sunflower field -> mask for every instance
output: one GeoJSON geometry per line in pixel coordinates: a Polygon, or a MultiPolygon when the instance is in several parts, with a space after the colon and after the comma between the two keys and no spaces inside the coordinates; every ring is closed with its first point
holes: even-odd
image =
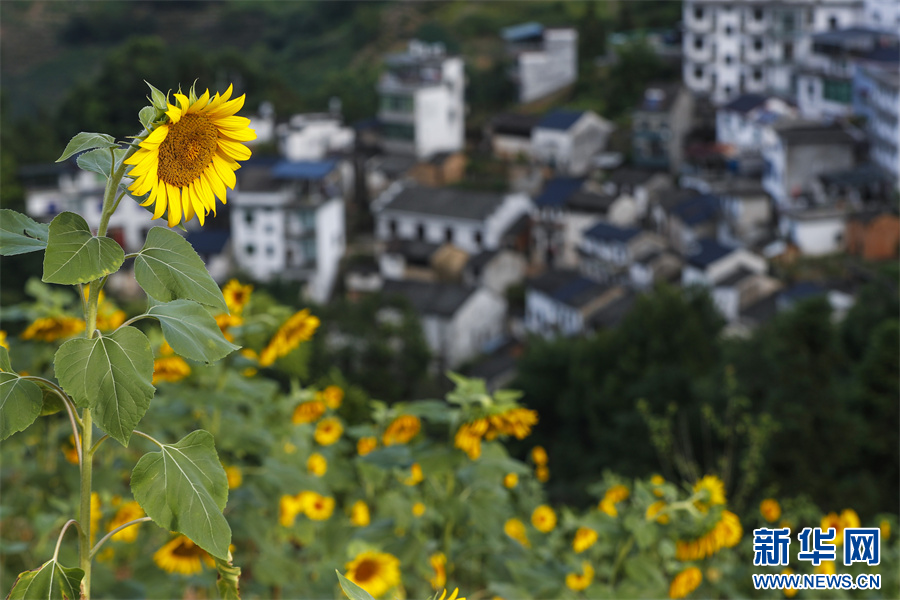
{"type": "MultiPolygon", "coordinates": [[[[321,381],[307,381],[308,344],[320,323],[311,312],[278,305],[266,294],[232,280],[222,291],[230,312],[214,315],[224,337],[242,349],[209,366],[177,355],[157,325],[143,326],[154,352],[154,418],[142,425],[151,437],[177,440],[198,429],[211,433],[227,478],[228,498],[224,513],[230,527],[233,567],[220,566],[187,537],[146,522],[116,532],[96,555],[92,586],[97,597],[216,598],[216,580],[238,577],[240,594],[246,598],[341,598],[335,569],[377,598],[426,598],[448,587],[469,598],[582,598],[781,597],[797,591],[755,591],[750,572],[781,572],[785,569],[753,567],[752,529],[760,527],[860,526],[851,506],[826,515],[804,501],[766,498],[752,514],[731,513],[723,483],[712,473],[695,482],[667,481],[660,476],[628,481],[610,472],[598,474],[590,491],[597,503],[587,511],[548,505],[543,486],[554,475],[546,468],[552,447],[533,446],[524,457],[509,454],[510,441],[527,440],[541,416],[519,403],[516,391],[487,392],[481,382],[449,374],[457,387],[444,398],[386,404],[345,383],[338,372],[321,381]]],[[[66,414],[48,408],[35,425],[3,442],[2,507],[3,590],[10,590],[17,575],[52,555],[58,532],[78,504],[78,456],[66,414]]],[[[7,309],[4,318],[21,333],[3,336],[15,374],[53,376],[53,357],[59,342],[82,331],[80,297],[34,280],[27,285],[36,302],[7,309]]],[[[91,498],[91,537],[96,540],[144,514],[129,488],[130,466],[152,447],[148,441],[136,437],[128,446],[106,454],[94,466],[96,491],[91,498]]],[[[881,591],[835,592],[835,597],[896,597],[898,554],[895,517],[863,524],[882,528],[882,555],[880,567],[791,564],[793,572],[881,573],[881,591]]],[[[105,296],[99,303],[98,329],[108,332],[122,325],[129,315],[105,296]]],[[[74,548],[62,547],[60,562],[75,564],[74,548]]]]}

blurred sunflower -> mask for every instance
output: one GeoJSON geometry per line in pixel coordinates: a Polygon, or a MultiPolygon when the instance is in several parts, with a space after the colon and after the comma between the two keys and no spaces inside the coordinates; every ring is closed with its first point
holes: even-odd
{"type": "Polygon", "coordinates": [[[8,350],[10,349],[7,340],[7,332],[3,330],[0,330],[0,347],[2,347],[8,350]]]}
{"type": "Polygon", "coordinates": [[[510,518],[504,525],[504,531],[506,535],[515,540],[525,547],[530,549],[531,545],[528,539],[524,523],[520,520],[516,518],[510,518]]]}
{"type": "Polygon", "coordinates": [[[62,338],[70,337],[81,332],[85,329],[85,322],[77,318],[65,316],[57,317],[45,317],[36,319],[20,336],[22,339],[27,340],[33,339],[46,342],[52,342],[62,338]]]}
{"type": "Polygon", "coordinates": [[[673,599],[684,598],[698,587],[702,581],[702,572],[696,567],[690,567],[677,574],[670,585],[669,597],[673,599]]]}
{"type": "Polygon", "coordinates": [[[222,290],[223,296],[230,313],[237,316],[241,315],[245,306],[248,302],[253,290],[253,285],[242,285],[237,279],[230,279],[222,290]]]}
{"type": "Polygon", "coordinates": [[[343,427],[341,423],[337,418],[329,417],[320,421],[316,427],[314,434],[314,439],[319,445],[326,446],[336,443],[340,438],[343,432],[343,427]]]}
{"type": "Polygon", "coordinates": [[[243,107],[245,95],[229,101],[233,89],[230,85],[228,90],[211,98],[208,90],[198,98],[178,93],[174,94],[177,105],[167,104],[168,121],[157,125],[139,145],[139,149],[124,162],[132,167],[127,175],[135,180],[128,189],[136,196],[148,195],[142,206],[155,205],[153,218],[158,219],[168,212],[168,225],[173,228],[183,220],[188,222],[196,214],[202,226],[208,212],[216,213],[216,197],[226,203],[226,187],[233,189],[236,182],[234,173],[240,166],[237,161],[250,159],[251,151],[241,143],[256,139],[256,132],[248,128],[251,120],[233,115],[243,107]]]}
{"type": "Polygon", "coordinates": [[[293,424],[303,424],[315,422],[325,413],[325,406],[323,402],[314,400],[301,403],[296,408],[291,419],[293,424]]]}
{"type": "Polygon", "coordinates": [[[630,495],[628,488],[619,484],[609,488],[606,492],[598,507],[601,511],[614,518],[618,515],[616,504],[627,499],[630,495]]]}
{"type": "Polygon", "coordinates": [[[259,354],[259,366],[267,367],[273,364],[277,359],[285,356],[295,349],[302,343],[308,341],[313,335],[320,324],[320,320],[310,313],[309,309],[304,309],[294,314],[280,326],[267,345],[259,354]]]}
{"type": "Polygon", "coordinates": [[[516,487],[518,483],[518,475],[515,473],[508,473],[504,476],[503,483],[504,487],[511,489],[516,487]]]}
{"type": "Polygon", "coordinates": [[[335,504],[334,498],[320,495],[314,492],[306,492],[302,499],[304,513],[309,519],[320,521],[329,519],[333,512],[335,504]]]}
{"type": "Polygon", "coordinates": [[[357,445],[357,451],[360,456],[364,456],[368,454],[374,450],[377,446],[377,439],[374,437],[363,437],[358,440],[357,445]]]}
{"type": "Polygon", "coordinates": [[[573,542],[573,550],[577,553],[583,552],[595,544],[598,538],[598,535],[596,531],[587,527],[580,527],[576,532],[573,542]]]}
{"type": "MultiPolygon", "coordinates": [[[[144,517],[145,513],[138,503],[134,501],[130,501],[121,505],[107,527],[107,531],[111,531],[131,521],[144,517]]],[[[111,537],[111,541],[120,541],[128,543],[134,542],[137,536],[138,529],[138,525],[132,525],[120,531],[111,537]]]]}
{"type": "Polygon", "coordinates": [[[370,512],[367,504],[362,500],[358,500],[352,505],[350,518],[351,524],[357,527],[364,527],[370,525],[370,512]]]}
{"type": "Polygon", "coordinates": [[[185,575],[191,575],[202,572],[203,563],[212,569],[216,566],[209,554],[184,535],[179,535],[154,553],[153,559],[158,567],[170,573],[179,573],[185,575]]]}
{"type": "Polygon", "coordinates": [[[426,511],[426,506],[421,502],[416,502],[412,507],[412,511],[413,515],[417,517],[421,517],[426,511]]]}
{"type": "Polygon", "coordinates": [[[533,526],[540,531],[547,534],[555,528],[557,521],[557,517],[552,508],[547,505],[540,505],[533,511],[531,519],[533,526]]]}
{"type": "Polygon", "coordinates": [[[424,480],[424,475],[421,467],[418,463],[414,463],[411,467],[409,476],[403,480],[403,483],[408,486],[413,486],[419,483],[424,480]]]}
{"type": "Polygon", "coordinates": [[[341,406],[344,395],[344,391],[339,387],[334,385],[329,385],[321,393],[322,399],[327,406],[332,410],[336,410],[341,406]]]}
{"type": "Polygon", "coordinates": [[[350,562],[345,565],[347,571],[346,578],[364,589],[375,598],[379,597],[400,583],[400,577],[399,560],[391,554],[372,551],[366,551],[358,555],[350,562]]]}
{"type": "Polygon", "coordinates": [[[664,525],[668,523],[670,519],[669,515],[665,513],[659,514],[666,506],[666,501],[657,501],[648,506],[645,516],[646,520],[654,520],[659,523],[664,525]]]}
{"type": "Polygon", "coordinates": [[[226,466],[225,471],[228,485],[228,489],[237,489],[242,485],[243,477],[241,469],[237,466],[226,466]]]}
{"type": "Polygon", "coordinates": [[[781,515],[781,508],[778,502],[774,499],[769,498],[762,501],[760,505],[760,513],[768,522],[772,523],[778,520],[781,515]]]}
{"type": "Polygon", "coordinates": [[[438,589],[443,588],[446,584],[446,568],[447,558],[442,552],[438,552],[430,556],[429,561],[435,572],[434,576],[430,581],[434,589],[438,589]]]}
{"type": "Polygon", "coordinates": [[[191,369],[187,362],[179,356],[170,356],[157,359],[154,362],[154,370],[152,383],[155,385],[160,381],[175,382],[179,381],[190,375],[191,369]]]}
{"type": "Polygon", "coordinates": [[[582,565],[583,574],[573,573],[566,574],[565,582],[567,587],[574,591],[581,591],[589,587],[593,580],[595,572],[590,563],[585,560],[582,565]]]}
{"type": "Polygon", "coordinates": [[[701,493],[701,498],[694,503],[697,508],[702,512],[707,512],[711,505],[716,505],[725,504],[726,498],[724,484],[719,478],[714,475],[707,475],[702,478],[695,484],[693,489],[694,493],[701,493]]]}
{"type": "Polygon", "coordinates": [[[384,433],[382,440],[384,445],[388,446],[396,444],[406,444],[419,433],[421,426],[421,422],[418,417],[409,415],[401,415],[396,418],[389,424],[384,433]]]}
{"type": "Polygon", "coordinates": [[[322,455],[318,453],[312,453],[307,461],[307,468],[308,472],[320,477],[326,473],[328,468],[327,459],[322,455]]]}

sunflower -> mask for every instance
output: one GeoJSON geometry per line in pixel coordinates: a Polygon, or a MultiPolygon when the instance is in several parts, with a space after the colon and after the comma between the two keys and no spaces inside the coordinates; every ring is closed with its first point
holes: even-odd
{"type": "Polygon", "coordinates": [[[284,495],[280,497],[279,512],[279,522],[282,527],[292,527],[298,514],[304,511],[304,499],[299,495],[284,495]]]}
{"type": "Polygon", "coordinates": [[[336,410],[341,406],[344,395],[344,391],[339,387],[334,385],[329,385],[321,393],[322,400],[331,410],[336,410]]]}
{"type": "Polygon", "coordinates": [[[589,562],[585,561],[582,564],[583,574],[573,573],[567,574],[565,581],[567,587],[574,591],[581,591],[589,587],[593,580],[595,572],[589,562]]]}
{"type": "Polygon", "coordinates": [[[8,350],[10,349],[10,348],[7,341],[7,332],[3,330],[0,330],[0,347],[2,347],[8,350]]]}
{"type": "Polygon", "coordinates": [[[374,450],[377,446],[377,439],[374,437],[363,437],[358,440],[357,445],[357,451],[360,456],[364,456],[368,454],[374,450]]]}
{"type": "Polygon", "coordinates": [[[403,480],[403,483],[408,486],[414,486],[423,481],[424,477],[422,469],[419,463],[414,463],[411,467],[409,476],[403,480]]]}
{"type": "Polygon", "coordinates": [[[416,502],[412,507],[412,511],[413,515],[417,517],[421,517],[426,511],[426,506],[421,502],[416,502]]]}
{"type": "Polygon", "coordinates": [[[357,527],[364,527],[370,525],[370,512],[367,504],[362,500],[358,500],[351,506],[351,514],[350,518],[351,524],[357,527]]]}
{"type": "Polygon", "coordinates": [[[535,475],[538,480],[543,483],[548,481],[550,477],[550,472],[549,468],[545,465],[538,465],[535,470],[535,475]]]}
{"type": "Polygon", "coordinates": [[[384,432],[382,440],[384,445],[388,446],[396,444],[406,444],[419,433],[421,426],[421,422],[418,417],[409,415],[401,415],[393,420],[388,426],[384,432]]]}
{"type": "Polygon", "coordinates": [[[192,575],[201,572],[204,563],[211,568],[215,568],[215,563],[206,551],[193,543],[190,539],[183,535],[178,535],[155,553],[152,558],[158,567],[170,573],[180,573],[184,575],[192,575]]]}
{"type": "Polygon", "coordinates": [[[267,345],[261,352],[259,356],[259,364],[264,367],[272,365],[277,359],[285,356],[295,349],[302,343],[308,341],[313,335],[320,324],[320,320],[310,313],[308,309],[304,309],[294,314],[280,326],[267,345]]]}
{"type": "Polygon", "coordinates": [[[527,548],[531,547],[530,541],[528,540],[524,523],[520,520],[516,518],[510,518],[504,525],[504,530],[505,534],[527,548]]]}
{"type": "Polygon", "coordinates": [[[443,588],[446,584],[446,568],[447,558],[442,552],[438,552],[430,556],[429,561],[435,572],[435,576],[430,581],[434,589],[443,588]]]}
{"type": "Polygon", "coordinates": [[[314,434],[314,439],[319,445],[326,446],[336,443],[340,438],[343,432],[343,427],[341,423],[337,418],[329,417],[320,421],[316,427],[314,434]]]}
{"type": "Polygon", "coordinates": [[[437,600],[466,600],[466,597],[457,597],[458,591],[458,587],[453,589],[453,591],[449,597],[447,597],[447,589],[444,589],[441,595],[437,600]]]}
{"type": "Polygon", "coordinates": [[[703,579],[702,572],[696,567],[689,567],[675,576],[670,586],[669,597],[673,599],[683,598],[695,590],[699,586],[703,579]]]}
{"type": "Polygon", "coordinates": [[[599,510],[614,518],[618,515],[616,504],[627,499],[630,495],[628,488],[621,484],[612,486],[608,489],[598,506],[599,510]]]}
{"type": "Polygon", "coordinates": [[[820,526],[823,532],[828,532],[829,529],[834,528],[836,532],[834,540],[830,541],[823,541],[830,544],[841,545],[843,538],[843,529],[840,517],[836,513],[832,512],[821,518],[820,526]]]}
{"type": "Polygon", "coordinates": [[[540,505],[533,511],[531,519],[533,526],[540,531],[547,534],[555,528],[557,521],[557,517],[552,508],[547,505],[540,505]]]}
{"type": "Polygon", "coordinates": [[[291,419],[293,424],[303,424],[315,422],[325,413],[325,406],[323,402],[314,400],[301,403],[296,408],[291,419]]]}
{"type": "Polygon", "coordinates": [[[392,588],[400,584],[400,577],[399,560],[391,554],[372,551],[366,551],[358,555],[350,562],[345,565],[347,571],[346,578],[361,587],[374,597],[380,597],[392,588]]]}
{"type": "Polygon", "coordinates": [[[760,505],[760,512],[767,522],[773,523],[781,517],[781,508],[778,502],[774,499],[769,498],[762,501],[760,505]]]}
{"type": "Polygon", "coordinates": [[[481,440],[488,430],[489,426],[487,419],[481,418],[471,422],[463,424],[456,432],[454,440],[454,447],[458,448],[466,453],[470,460],[477,460],[481,454],[481,440]]]}
{"type": "Polygon", "coordinates": [[[495,439],[500,434],[507,435],[511,435],[521,440],[528,436],[531,432],[531,427],[538,422],[538,415],[536,411],[530,409],[520,408],[514,408],[489,417],[490,428],[485,435],[485,439],[490,441],[495,439]]]}
{"type": "Polygon", "coordinates": [[[662,497],[664,493],[660,487],[665,484],[665,480],[662,476],[658,474],[654,474],[650,479],[650,483],[654,486],[653,494],[658,497],[662,497]]]}
{"type": "Polygon", "coordinates": [[[211,98],[208,90],[197,99],[192,91],[189,97],[179,93],[174,94],[177,105],[167,104],[167,121],[159,124],[140,142],[138,150],[124,162],[132,167],[128,174],[134,181],[128,189],[136,196],[148,195],[142,206],[155,205],[153,218],[158,219],[168,212],[168,225],[173,228],[183,220],[188,222],[196,214],[202,226],[208,212],[216,212],[215,197],[226,203],[226,186],[233,189],[236,182],[234,173],[240,166],[237,161],[249,159],[251,151],[241,143],[256,139],[255,131],[249,129],[250,119],[234,116],[244,105],[244,95],[230,101],[232,85],[228,90],[211,98]]]}
{"type": "Polygon", "coordinates": [[[881,533],[881,537],[885,542],[890,538],[891,530],[891,525],[889,521],[884,519],[879,522],[879,528],[881,533]]]}
{"type": "Polygon", "coordinates": [[[701,497],[695,502],[695,506],[702,512],[707,512],[710,506],[714,505],[725,504],[726,498],[725,493],[724,484],[719,478],[714,475],[707,475],[700,479],[694,486],[693,490],[695,494],[701,493],[701,497]]]}
{"type": "Polygon", "coordinates": [[[301,499],[304,513],[311,520],[321,521],[329,519],[333,512],[335,504],[334,498],[321,495],[315,492],[306,492],[301,499]]]}
{"type": "MultiPolygon", "coordinates": [[[[122,505],[118,510],[110,522],[107,527],[107,531],[111,531],[131,521],[144,517],[145,513],[138,503],[133,500],[122,505]]],[[[132,525],[120,531],[111,537],[111,541],[120,541],[128,543],[135,541],[137,534],[137,525],[132,525]]]]}
{"type": "Polygon", "coordinates": [[[224,299],[229,311],[233,315],[240,316],[251,295],[253,289],[253,285],[242,285],[237,279],[231,279],[222,290],[224,299]]]}
{"type": "Polygon", "coordinates": [[[181,380],[188,376],[191,372],[191,368],[181,357],[175,356],[170,356],[157,359],[154,362],[154,370],[152,383],[156,385],[159,381],[176,382],[181,380]]]}
{"type": "Polygon", "coordinates": [[[47,317],[39,318],[29,325],[20,337],[25,340],[33,339],[46,342],[52,342],[62,338],[70,337],[81,332],[85,329],[85,321],[73,317],[63,316],[59,317],[47,317]]]}
{"type": "Polygon", "coordinates": [[[598,535],[596,531],[587,527],[580,527],[576,532],[573,542],[573,550],[577,553],[581,553],[593,546],[598,539],[598,535]]]}
{"type": "Polygon", "coordinates": [[[546,465],[548,461],[548,455],[546,450],[541,446],[534,446],[531,451],[531,457],[533,462],[537,465],[546,465]]]}
{"type": "Polygon", "coordinates": [[[326,473],[328,468],[327,459],[322,455],[318,453],[312,453],[307,461],[307,468],[308,472],[320,477],[326,473]]]}
{"type": "Polygon", "coordinates": [[[654,520],[663,525],[668,523],[670,519],[669,515],[665,513],[660,514],[661,511],[666,508],[666,501],[657,501],[648,506],[645,516],[646,520],[654,520]]]}
{"type": "Polygon", "coordinates": [[[227,479],[228,489],[238,489],[242,484],[243,477],[241,469],[236,466],[225,467],[225,471],[227,479]]]}
{"type": "Polygon", "coordinates": [[[697,539],[689,541],[676,541],[676,558],[683,561],[700,560],[718,552],[723,548],[732,548],[739,542],[743,532],[742,526],[737,515],[726,510],[721,513],[720,519],[709,532],[697,539]]]}
{"type": "Polygon", "coordinates": [[[504,476],[503,483],[504,487],[511,489],[516,487],[518,483],[518,475],[515,473],[508,473],[504,476]]]}

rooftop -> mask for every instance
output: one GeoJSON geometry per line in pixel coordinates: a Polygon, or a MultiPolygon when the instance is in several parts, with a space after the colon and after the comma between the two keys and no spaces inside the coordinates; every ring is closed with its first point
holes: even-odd
{"type": "Polygon", "coordinates": [[[543,36],[544,27],[542,24],[535,22],[529,22],[504,28],[501,31],[501,37],[508,42],[514,42],[525,41],[543,36]]]}
{"type": "Polygon", "coordinates": [[[430,266],[431,259],[435,252],[440,248],[441,244],[432,243],[419,240],[402,240],[398,239],[389,241],[386,248],[386,254],[398,254],[403,256],[409,263],[424,266],[430,266]]]}
{"type": "Polygon", "coordinates": [[[659,85],[654,85],[646,89],[637,110],[647,112],[665,113],[669,111],[678,95],[680,86],[677,84],[663,84],[659,85]]]}
{"type": "Polygon", "coordinates": [[[611,195],[592,192],[582,190],[578,190],[571,195],[566,202],[566,206],[571,209],[577,211],[602,214],[606,214],[617,198],[611,195]]]}
{"type": "Polygon", "coordinates": [[[707,222],[716,218],[719,212],[719,198],[708,194],[704,194],[684,199],[673,207],[672,212],[675,215],[684,223],[692,226],[707,222]]]}
{"type": "Polygon", "coordinates": [[[697,246],[694,252],[688,255],[686,260],[690,264],[700,268],[705,268],[715,262],[737,250],[737,248],[724,245],[713,239],[702,239],[697,242],[697,246]]]}
{"type": "Polygon", "coordinates": [[[624,293],[596,311],[589,317],[588,322],[594,328],[612,328],[618,325],[631,310],[637,299],[637,295],[633,290],[625,289],[624,293]]]}
{"type": "Polygon", "coordinates": [[[532,130],[541,118],[536,115],[532,115],[515,113],[502,113],[497,115],[490,120],[490,127],[495,134],[499,134],[514,135],[522,137],[530,137],[532,130]]]}
{"type": "Polygon", "coordinates": [[[543,116],[537,124],[536,127],[566,131],[572,127],[584,114],[584,111],[575,111],[562,109],[558,109],[549,112],[543,116]]]}
{"type": "Polygon", "coordinates": [[[300,180],[318,180],[323,178],[332,172],[337,165],[337,161],[327,160],[322,161],[282,161],[276,164],[272,169],[271,173],[273,177],[279,179],[300,180]]]}
{"type": "Polygon", "coordinates": [[[571,196],[581,189],[584,182],[584,178],[558,177],[548,181],[542,192],[535,200],[535,204],[539,207],[563,207],[567,202],[571,196]]]}
{"type": "Polygon", "coordinates": [[[831,145],[836,144],[853,145],[858,142],[857,138],[838,123],[826,123],[810,121],[793,121],[775,125],[775,131],[784,142],[790,145],[831,145]]]}
{"type": "Polygon", "coordinates": [[[627,242],[642,232],[640,228],[634,228],[620,227],[606,223],[600,222],[586,230],[583,235],[596,240],[606,241],[627,242]]]}
{"type": "Polygon", "coordinates": [[[723,106],[721,109],[745,114],[766,103],[767,96],[751,93],[746,93],[737,97],[723,106]]]}
{"type": "Polygon", "coordinates": [[[432,315],[444,317],[452,317],[478,288],[448,283],[426,282],[403,280],[386,280],[382,290],[385,295],[398,295],[407,299],[415,311],[422,315],[432,315]]]}
{"type": "Polygon", "coordinates": [[[495,212],[504,201],[504,196],[500,194],[481,192],[451,188],[437,188],[422,186],[411,186],[404,189],[381,210],[388,211],[399,211],[451,218],[482,221],[495,212]]]}
{"type": "Polygon", "coordinates": [[[620,167],[608,173],[604,181],[616,184],[617,186],[626,185],[632,186],[646,183],[650,179],[658,172],[630,167],[620,167]]]}
{"type": "Polygon", "coordinates": [[[605,292],[609,288],[582,276],[577,271],[563,270],[550,270],[535,278],[528,280],[528,287],[541,292],[561,303],[577,309],[581,308],[605,292]]]}
{"type": "Polygon", "coordinates": [[[731,287],[739,283],[749,277],[756,275],[756,273],[742,265],[734,271],[716,283],[716,287],[731,287]]]}

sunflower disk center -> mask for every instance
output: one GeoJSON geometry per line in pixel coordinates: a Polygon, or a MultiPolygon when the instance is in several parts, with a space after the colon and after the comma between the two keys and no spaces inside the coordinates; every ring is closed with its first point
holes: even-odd
{"type": "Polygon", "coordinates": [[[378,573],[379,569],[378,565],[375,561],[369,560],[364,560],[357,567],[355,577],[358,581],[365,582],[370,580],[378,573]]]}
{"type": "Polygon", "coordinates": [[[166,137],[159,146],[158,178],[168,184],[180,188],[188,185],[199,177],[210,164],[217,148],[218,131],[206,116],[194,114],[183,115],[178,123],[172,124],[166,137]]]}

